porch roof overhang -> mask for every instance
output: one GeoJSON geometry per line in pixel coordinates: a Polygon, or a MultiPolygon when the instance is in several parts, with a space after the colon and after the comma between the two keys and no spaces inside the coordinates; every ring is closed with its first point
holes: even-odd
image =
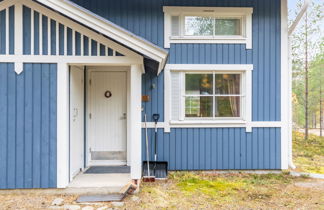
{"type": "Polygon", "coordinates": [[[144,39],[121,27],[115,24],[104,18],[99,16],[88,10],[68,0],[37,0],[35,1],[69,18],[86,26],[108,38],[114,41],[143,56],[144,58],[144,64],[145,70],[156,72],[158,74],[164,69],[168,56],[168,51],[144,39]]]}

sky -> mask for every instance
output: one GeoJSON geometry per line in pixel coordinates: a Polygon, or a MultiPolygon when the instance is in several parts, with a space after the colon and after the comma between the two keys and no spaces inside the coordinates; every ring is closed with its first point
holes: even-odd
{"type": "MultiPolygon", "coordinates": [[[[297,8],[296,9],[297,2],[300,0],[288,0],[288,8],[291,12],[290,11],[290,15],[296,16],[294,14],[296,13],[294,12],[297,8]]],[[[317,2],[317,3],[322,1],[324,0],[313,0],[313,2],[317,2]]]]}

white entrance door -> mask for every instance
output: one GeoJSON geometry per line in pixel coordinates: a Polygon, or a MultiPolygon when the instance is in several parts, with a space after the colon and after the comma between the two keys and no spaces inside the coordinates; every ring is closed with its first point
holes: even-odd
{"type": "Polygon", "coordinates": [[[76,175],[83,169],[84,163],[84,71],[80,68],[72,66],[70,76],[70,180],[76,175]]]}
{"type": "Polygon", "coordinates": [[[103,165],[126,164],[127,155],[126,148],[127,148],[126,137],[127,96],[126,89],[126,72],[98,71],[92,71],[90,74],[90,102],[89,139],[90,165],[103,165]]]}

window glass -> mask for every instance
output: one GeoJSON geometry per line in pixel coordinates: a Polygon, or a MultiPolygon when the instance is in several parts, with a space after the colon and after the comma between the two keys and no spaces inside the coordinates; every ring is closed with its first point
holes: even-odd
{"type": "Polygon", "coordinates": [[[216,74],[215,77],[215,94],[227,94],[225,95],[234,94],[240,94],[240,74],[216,74]]]}
{"type": "Polygon", "coordinates": [[[217,96],[216,98],[215,96],[215,117],[240,117],[240,96],[229,96],[225,97],[221,96],[217,96]]]}
{"type": "Polygon", "coordinates": [[[212,36],[214,31],[214,18],[210,17],[194,16],[186,16],[184,17],[185,23],[185,35],[190,36],[212,36]]]}
{"type": "Polygon", "coordinates": [[[185,117],[190,118],[196,118],[237,117],[241,116],[240,110],[241,104],[241,74],[229,74],[207,73],[202,74],[200,73],[185,73],[185,117]]]}
{"type": "Polygon", "coordinates": [[[186,97],[185,102],[185,116],[188,117],[212,117],[213,115],[213,97],[204,96],[198,97],[200,96],[196,97],[188,96],[190,97],[186,97]]]}
{"type": "Polygon", "coordinates": [[[186,84],[185,90],[187,95],[208,95],[213,94],[213,75],[211,74],[186,74],[185,84],[186,84]]]}
{"type": "Polygon", "coordinates": [[[239,19],[216,19],[215,22],[215,35],[241,35],[241,20],[239,19]]]}

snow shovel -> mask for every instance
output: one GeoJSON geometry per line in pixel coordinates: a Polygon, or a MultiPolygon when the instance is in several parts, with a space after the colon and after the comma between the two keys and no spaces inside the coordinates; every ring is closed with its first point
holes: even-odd
{"type": "Polygon", "coordinates": [[[158,133],[157,124],[160,117],[160,115],[158,114],[153,114],[153,116],[152,116],[155,123],[155,127],[154,150],[154,162],[151,162],[152,166],[153,164],[153,169],[154,175],[156,178],[157,179],[166,179],[168,174],[168,162],[164,161],[157,161],[157,147],[158,133]]]}
{"type": "Polygon", "coordinates": [[[145,127],[145,131],[146,149],[146,156],[147,160],[143,162],[143,181],[146,182],[155,182],[155,177],[150,173],[153,172],[149,159],[149,145],[147,129],[147,117],[145,113],[144,115],[145,127]]]}

